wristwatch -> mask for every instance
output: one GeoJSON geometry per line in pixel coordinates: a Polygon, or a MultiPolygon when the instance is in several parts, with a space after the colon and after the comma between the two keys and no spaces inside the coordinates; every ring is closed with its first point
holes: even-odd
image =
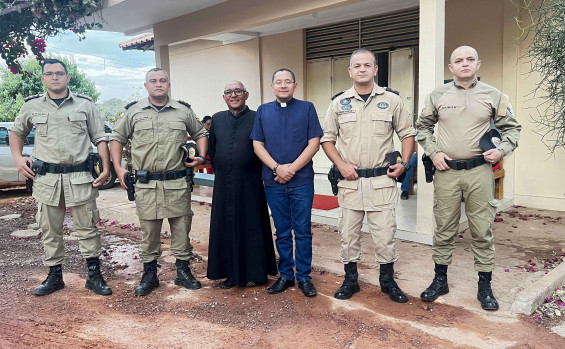
{"type": "Polygon", "coordinates": [[[273,167],[272,171],[273,175],[277,176],[275,175],[277,175],[276,171],[279,165],[278,163],[273,167]]]}
{"type": "Polygon", "coordinates": [[[405,167],[405,171],[408,171],[411,167],[412,166],[408,163],[401,161],[400,163],[405,167]]]}
{"type": "Polygon", "coordinates": [[[197,156],[203,160],[202,166],[203,164],[204,166],[207,162],[207,160],[205,156],[197,156]]]}

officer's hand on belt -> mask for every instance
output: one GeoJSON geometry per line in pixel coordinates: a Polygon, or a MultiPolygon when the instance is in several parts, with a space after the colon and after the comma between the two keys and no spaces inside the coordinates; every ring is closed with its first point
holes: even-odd
{"type": "Polygon", "coordinates": [[[401,175],[406,169],[401,163],[399,163],[389,166],[389,170],[387,172],[387,176],[395,179],[401,175]]]}
{"type": "Polygon", "coordinates": [[[445,160],[451,160],[449,161],[453,160],[443,152],[438,152],[432,159],[432,161],[434,165],[437,170],[444,171],[449,169],[449,167],[446,163],[445,160]]]}
{"type": "Polygon", "coordinates": [[[343,165],[338,166],[338,168],[342,176],[347,180],[355,180],[359,178],[359,176],[357,172],[356,173],[356,169],[358,169],[358,166],[352,164],[346,163],[341,164],[343,165]]]}
{"type": "Polygon", "coordinates": [[[117,168],[115,168],[116,172],[116,174],[119,180],[121,185],[124,190],[127,190],[127,185],[125,180],[124,179],[125,174],[129,172],[125,169],[121,167],[117,168]]]}
{"type": "Polygon", "coordinates": [[[495,164],[499,162],[503,156],[503,154],[501,150],[497,149],[490,149],[482,154],[484,157],[485,161],[486,161],[491,164],[495,164]]]}
{"type": "Polygon", "coordinates": [[[34,179],[34,173],[28,164],[29,162],[30,166],[32,164],[32,160],[28,157],[23,157],[23,156],[16,159],[15,160],[16,165],[20,174],[26,178],[29,179],[34,179]]]}

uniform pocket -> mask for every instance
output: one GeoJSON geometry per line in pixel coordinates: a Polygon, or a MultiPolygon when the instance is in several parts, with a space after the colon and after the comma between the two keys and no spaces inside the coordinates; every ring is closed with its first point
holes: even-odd
{"type": "Polygon", "coordinates": [[[51,202],[55,199],[56,187],[60,176],[48,175],[38,175],[34,178],[33,185],[33,193],[34,197],[38,199],[38,201],[51,202]]]}
{"type": "Polygon", "coordinates": [[[78,177],[69,178],[71,185],[71,189],[73,200],[76,202],[83,202],[91,198],[95,189],[92,185],[93,180],[94,181],[93,177],[89,174],[85,174],[78,177]]]}
{"type": "Polygon", "coordinates": [[[168,204],[173,206],[178,205],[189,205],[189,194],[188,185],[185,180],[171,180],[167,181],[163,181],[163,185],[165,193],[165,202],[168,204]]]}
{"type": "Polygon", "coordinates": [[[356,136],[358,131],[357,122],[357,117],[356,113],[349,113],[343,114],[338,115],[339,133],[343,140],[347,140],[351,138],[356,136]]]}
{"type": "Polygon", "coordinates": [[[35,127],[36,131],[35,130],[36,136],[44,137],[47,136],[47,121],[48,117],[46,116],[37,116],[33,118],[33,123],[35,127]]]}
{"type": "Polygon", "coordinates": [[[156,196],[156,191],[157,181],[150,181],[147,183],[143,183],[137,182],[135,185],[135,199],[136,205],[150,205],[155,204],[156,196]]]}
{"type": "Polygon", "coordinates": [[[389,135],[392,130],[392,114],[387,110],[378,110],[373,113],[372,118],[372,123],[371,121],[373,133],[377,135],[389,135]]]}
{"type": "Polygon", "coordinates": [[[398,201],[398,191],[395,180],[385,175],[381,176],[371,178],[371,186],[374,191],[371,196],[371,202],[374,207],[385,205],[398,201]]]}
{"type": "Polygon", "coordinates": [[[139,144],[152,143],[154,140],[154,133],[152,121],[140,121],[136,123],[135,122],[134,127],[133,137],[132,141],[136,141],[139,144]]]}
{"type": "Polygon", "coordinates": [[[185,124],[181,122],[170,122],[169,125],[170,131],[170,135],[169,139],[173,140],[177,143],[182,144],[186,143],[187,139],[187,130],[185,124]]]}
{"type": "Polygon", "coordinates": [[[86,129],[87,128],[86,121],[87,119],[86,114],[82,113],[73,113],[68,116],[68,120],[70,121],[71,125],[71,132],[74,134],[79,134],[83,133],[86,129]]]}

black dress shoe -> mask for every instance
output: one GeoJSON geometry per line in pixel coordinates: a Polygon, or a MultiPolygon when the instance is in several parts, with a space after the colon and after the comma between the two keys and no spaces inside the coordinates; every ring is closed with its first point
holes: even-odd
{"type": "Polygon", "coordinates": [[[409,192],[404,190],[401,193],[400,198],[403,200],[408,200],[409,198],[409,192]]]}
{"type": "Polygon", "coordinates": [[[295,284],[294,280],[288,280],[282,277],[280,277],[272,286],[267,289],[268,293],[273,294],[275,294],[280,293],[284,291],[289,287],[291,287],[295,285],[295,284]]]}
{"type": "Polygon", "coordinates": [[[248,287],[254,287],[258,285],[258,283],[254,282],[247,282],[245,283],[241,286],[248,287]]]}
{"type": "Polygon", "coordinates": [[[315,287],[311,281],[312,280],[305,280],[303,281],[299,281],[298,284],[299,289],[301,290],[306,297],[313,297],[317,295],[317,291],[316,291],[315,287]]]}

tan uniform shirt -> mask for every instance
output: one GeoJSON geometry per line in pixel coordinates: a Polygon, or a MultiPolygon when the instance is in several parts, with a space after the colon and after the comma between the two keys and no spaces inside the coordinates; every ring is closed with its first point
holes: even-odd
{"type": "MultiPolygon", "coordinates": [[[[195,140],[208,136],[207,132],[190,108],[172,99],[159,111],[146,98],[137,102],[129,108],[115,126],[110,139],[115,140],[124,145],[131,138],[132,167],[136,170],[147,170],[151,172],[165,172],[182,170],[186,168],[182,161],[183,153],[180,146],[186,143],[189,134],[195,140]]],[[[136,205],[141,219],[150,220],[182,216],[190,213],[189,189],[185,177],[174,180],[158,181],[152,180],[147,183],[136,182],[136,205]]]]}
{"type": "MultiPolygon", "coordinates": [[[[394,151],[393,132],[396,132],[401,141],[416,134],[413,123],[399,96],[375,84],[372,93],[366,102],[359,96],[353,87],[332,100],[327,112],[323,128],[324,132],[321,142],[331,142],[336,144],[340,156],[345,162],[356,165],[360,168],[371,168],[389,166],[384,154],[394,151]]],[[[352,181],[342,180],[338,183],[338,187],[342,188],[343,196],[339,198],[342,207],[355,210],[373,211],[394,208],[398,200],[398,193],[394,179],[385,175],[377,177],[356,179],[352,181]]]]}
{"type": "MultiPolygon", "coordinates": [[[[86,161],[92,149],[92,142],[96,145],[102,141],[107,141],[107,137],[104,131],[104,125],[94,104],[89,97],[73,93],[69,90],[69,95],[59,106],[45,94],[28,100],[22,107],[19,114],[10,130],[23,140],[35,126],[35,143],[32,154],[34,158],[51,164],[72,165],[77,165],[86,161]]],[[[67,207],[77,206],[93,200],[98,196],[98,190],[92,186],[93,178],[89,171],[64,174],[47,173],[43,175],[37,175],[34,180],[33,191],[33,196],[38,202],[52,206],[58,206],[62,188],[64,191],[65,203],[67,207]]]]}
{"type": "Polygon", "coordinates": [[[417,122],[418,136],[418,141],[428,155],[433,158],[440,151],[445,153],[454,160],[467,159],[479,156],[485,151],[480,148],[479,142],[481,138],[491,127],[490,123],[492,118],[502,135],[502,141],[498,148],[503,151],[504,156],[509,155],[518,146],[519,134],[521,126],[515,119],[508,97],[493,87],[476,80],[468,89],[461,88],[453,81],[438,88],[426,97],[424,108],[417,122]],[[434,136],[434,126],[438,122],[438,135],[436,140],[434,136]]]}

